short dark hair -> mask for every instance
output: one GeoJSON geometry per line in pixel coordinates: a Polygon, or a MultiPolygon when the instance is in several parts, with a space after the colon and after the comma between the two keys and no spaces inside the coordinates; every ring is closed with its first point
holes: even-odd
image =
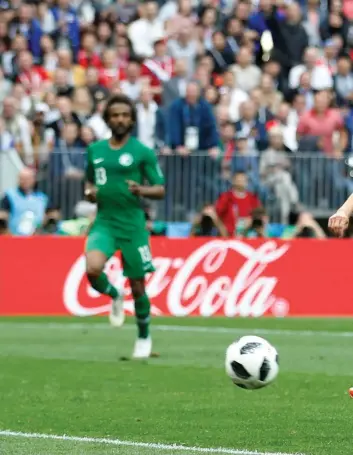
{"type": "Polygon", "coordinates": [[[127,96],[123,94],[118,94],[113,96],[107,101],[103,114],[103,119],[107,124],[109,120],[109,112],[111,107],[116,104],[124,104],[130,107],[132,120],[135,124],[137,119],[136,108],[134,102],[127,96]]]}

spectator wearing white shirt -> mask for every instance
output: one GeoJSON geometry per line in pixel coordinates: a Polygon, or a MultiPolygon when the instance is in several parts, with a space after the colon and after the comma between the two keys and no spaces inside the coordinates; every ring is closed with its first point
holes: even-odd
{"type": "Polygon", "coordinates": [[[149,0],[142,6],[141,10],[143,17],[133,22],[128,29],[128,35],[133,47],[134,53],[140,57],[152,57],[154,54],[154,42],[164,36],[164,26],[161,20],[157,17],[158,11],[158,6],[156,2],[152,0],[149,0]]]}
{"type": "Polygon", "coordinates": [[[290,70],[289,75],[289,88],[294,89],[298,88],[300,81],[301,75],[305,72],[309,72],[310,76],[311,83],[311,87],[315,90],[322,90],[330,88],[333,86],[333,81],[331,73],[329,68],[322,59],[319,59],[318,52],[316,48],[312,47],[308,47],[305,51],[304,56],[304,64],[297,65],[290,70]]]}
{"type": "Polygon", "coordinates": [[[184,59],[187,63],[187,68],[188,76],[190,76],[194,73],[196,64],[196,57],[202,54],[204,49],[202,44],[193,37],[192,30],[189,26],[180,31],[176,39],[169,40],[167,45],[168,53],[172,58],[177,59],[184,59]]]}
{"type": "Polygon", "coordinates": [[[337,66],[337,73],[334,78],[335,89],[337,96],[336,100],[339,106],[343,106],[353,102],[353,83],[352,66],[351,61],[349,56],[342,56],[338,59],[337,66]]]}
{"type": "Polygon", "coordinates": [[[134,101],[139,99],[143,84],[140,78],[141,76],[141,68],[138,62],[130,61],[128,64],[126,71],[126,80],[121,81],[120,86],[122,92],[134,101]]]}

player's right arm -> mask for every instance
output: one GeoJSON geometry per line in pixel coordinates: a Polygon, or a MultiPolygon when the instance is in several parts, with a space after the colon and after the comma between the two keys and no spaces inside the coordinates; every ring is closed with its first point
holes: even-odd
{"type": "Polygon", "coordinates": [[[87,164],[86,171],[85,192],[85,198],[89,201],[94,203],[96,200],[97,189],[95,185],[95,175],[92,157],[92,153],[90,147],[88,147],[87,152],[87,164]]]}
{"type": "Polygon", "coordinates": [[[342,237],[348,227],[349,223],[349,219],[353,212],[353,194],[351,194],[344,204],[338,210],[334,215],[330,217],[328,225],[330,230],[338,237],[342,237]]]}

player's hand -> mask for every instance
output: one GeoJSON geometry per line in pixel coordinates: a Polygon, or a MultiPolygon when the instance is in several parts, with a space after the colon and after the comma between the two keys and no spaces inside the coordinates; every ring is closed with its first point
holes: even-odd
{"type": "Polygon", "coordinates": [[[329,229],[338,237],[342,237],[348,227],[349,223],[349,218],[346,213],[342,211],[337,211],[334,215],[330,217],[328,225],[329,229]]]}
{"type": "Polygon", "coordinates": [[[131,193],[137,196],[140,196],[141,194],[141,185],[134,181],[129,180],[125,181],[127,182],[129,190],[131,193]]]}

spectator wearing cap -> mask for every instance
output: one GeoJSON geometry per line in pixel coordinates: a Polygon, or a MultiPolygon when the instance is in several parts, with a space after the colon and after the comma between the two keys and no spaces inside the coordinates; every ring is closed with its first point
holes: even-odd
{"type": "Polygon", "coordinates": [[[249,49],[245,47],[241,47],[236,57],[237,63],[231,67],[236,79],[238,88],[246,92],[250,92],[250,91],[258,86],[260,82],[261,76],[261,70],[257,66],[252,63],[252,57],[249,49]]]}
{"type": "Polygon", "coordinates": [[[352,65],[351,61],[349,57],[344,55],[339,57],[337,65],[337,72],[334,78],[334,84],[336,95],[336,101],[339,107],[350,105],[351,106],[353,102],[353,84],[352,65]]]}
{"type": "Polygon", "coordinates": [[[233,175],[231,184],[232,186],[230,190],[222,193],[217,200],[215,205],[217,214],[224,225],[228,233],[231,237],[236,235],[236,229],[250,221],[252,210],[260,206],[261,204],[257,196],[254,194],[248,191],[248,178],[245,172],[238,172],[233,175]]]}
{"type": "Polygon", "coordinates": [[[256,110],[255,105],[250,99],[240,106],[240,119],[235,124],[237,132],[241,133],[248,138],[248,148],[252,151],[261,151],[265,149],[267,145],[267,135],[265,125],[257,118],[257,114],[256,110]]]}
{"type": "Polygon", "coordinates": [[[55,22],[56,27],[53,33],[58,47],[65,47],[73,49],[74,55],[77,56],[79,50],[80,40],[80,30],[79,21],[76,10],[70,4],[70,0],[57,0],[56,6],[51,9],[55,22]]]}
{"type": "Polygon", "coordinates": [[[342,157],[343,153],[347,146],[347,134],[344,128],[344,122],[341,113],[336,109],[330,107],[331,95],[326,91],[315,93],[314,105],[313,109],[304,113],[300,118],[297,130],[297,135],[302,139],[306,137],[316,138],[322,146],[322,150],[329,156],[342,157]]]}
{"type": "Polygon", "coordinates": [[[19,175],[18,186],[5,192],[5,194],[0,203],[1,209],[7,211],[9,215],[9,222],[10,232],[15,235],[32,235],[38,226],[41,225],[44,218],[46,208],[48,207],[48,197],[43,192],[36,190],[36,175],[33,169],[25,168],[20,171],[19,175]]]}
{"type": "Polygon", "coordinates": [[[187,83],[187,63],[185,59],[180,59],[175,61],[175,67],[174,76],[169,80],[163,83],[162,98],[162,103],[163,107],[168,108],[177,98],[184,97],[185,95],[187,83]]]}
{"type": "Polygon", "coordinates": [[[131,23],[128,29],[128,36],[131,42],[135,54],[140,57],[149,58],[154,55],[154,51],[153,46],[156,40],[164,35],[164,27],[162,22],[158,17],[158,3],[152,0],[149,0],[141,6],[141,12],[142,16],[137,20],[131,23]]]}
{"type": "Polygon", "coordinates": [[[191,82],[187,85],[185,98],[180,98],[173,102],[169,110],[168,116],[171,146],[181,155],[189,155],[192,151],[199,150],[208,150],[211,155],[215,153],[218,147],[219,137],[216,125],[216,121],[209,103],[200,96],[200,88],[197,82],[191,82]]]}
{"type": "Polygon", "coordinates": [[[24,37],[28,42],[28,46],[34,58],[38,60],[41,54],[40,49],[40,40],[43,33],[40,23],[38,19],[34,17],[34,6],[30,4],[26,3],[21,3],[18,9],[18,12],[15,16],[10,25],[9,30],[9,36],[13,39],[16,35],[20,35],[24,37]]]}
{"type": "Polygon", "coordinates": [[[331,73],[327,65],[324,60],[318,58],[318,53],[317,48],[309,47],[305,50],[303,59],[305,64],[300,64],[292,68],[289,74],[289,88],[294,89],[298,88],[300,81],[300,77],[304,72],[308,72],[310,76],[310,84],[313,90],[319,90],[328,89],[333,86],[333,82],[331,73]]]}

